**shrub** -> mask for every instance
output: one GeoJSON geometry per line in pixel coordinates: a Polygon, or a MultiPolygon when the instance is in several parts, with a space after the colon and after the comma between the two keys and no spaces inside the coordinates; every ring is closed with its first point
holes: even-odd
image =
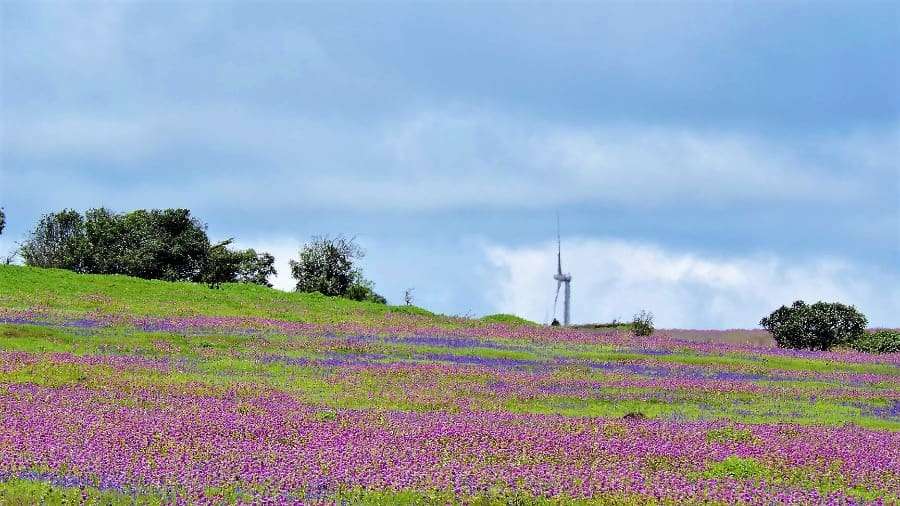
{"type": "Polygon", "coordinates": [[[138,210],[127,213],[117,213],[104,208],[89,209],[84,216],[73,210],[44,215],[21,248],[21,254],[30,266],[61,268],[83,273],[104,274],[121,274],[147,279],[160,279],[170,281],[202,281],[214,286],[224,282],[245,282],[269,285],[267,278],[275,273],[273,257],[267,253],[258,254],[253,250],[227,250],[230,240],[211,246],[206,233],[206,225],[191,215],[188,209],[138,210]]]}
{"type": "Polygon", "coordinates": [[[374,291],[373,283],[363,277],[360,271],[354,266],[354,262],[364,256],[364,252],[355,242],[353,238],[322,236],[316,236],[302,248],[297,261],[290,260],[292,278],[297,279],[296,292],[317,292],[330,296],[338,296],[360,301],[367,301],[386,304],[386,299],[374,291]]]}
{"type": "Polygon", "coordinates": [[[634,315],[632,323],[632,331],[635,336],[650,336],[654,330],[653,321],[654,317],[652,313],[645,310],[643,310],[634,315]]]}
{"type": "Polygon", "coordinates": [[[21,247],[20,251],[26,263],[32,266],[47,268],[57,268],[71,270],[77,272],[86,272],[87,240],[86,242],[84,221],[79,212],[72,210],[64,210],[60,212],[44,215],[21,247]]]}
{"type": "Polygon", "coordinates": [[[819,302],[809,305],[802,301],[795,301],[791,307],[783,306],[761,320],[760,324],[771,333],[777,344],[781,347],[799,349],[828,350],[835,346],[851,343],[863,336],[867,322],[866,317],[853,307],[838,303],[819,302]]]}
{"type": "Polygon", "coordinates": [[[358,301],[366,301],[381,304],[387,304],[387,299],[374,291],[374,285],[371,281],[364,279],[361,275],[357,275],[357,279],[351,284],[347,292],[344,296],[347,298],[358,301]]]}
{"type": "Polygon", "coordinates": [[[255,284],[272,287],[267,278],[278,273],[274,267],[274,257],[268,253],[257,253],[254,249],[240,250],[231,250],[226,247],[233,241],[229,239],[211,247],[204,271],[203,281],[215,289],[222,283],[233,282],[255,284]]]}
{"type": "Polygon", "coordinates": [[[860,352],[873,353],[896,353],[900,352],[900,331],[894,330],[884,329],[873,332],[867,332],[855,340],[849,343],[849,347],[860,352]]]}
{"type": "Polygon", "coordinates": [[[364,255],[363,250],[351,239],[347,239],[341,236],[334,238],[327,236],[316,236],[301,249],[298,261],[290,260],[292,277],[297,280],[296,288],[297,292],[313,292],[317,291],[327,296],[346,296],[355,279],[354,261],[364,255]]]}

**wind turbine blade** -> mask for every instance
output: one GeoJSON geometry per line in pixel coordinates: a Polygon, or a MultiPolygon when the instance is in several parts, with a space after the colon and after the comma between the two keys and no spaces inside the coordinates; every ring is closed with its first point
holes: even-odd
{"type": "Polygon", "coordinates": [[[560,289],[562,284],[562,281],[558,281],[558,282],[555,299],[554,300],[554,305],[553,316],[555,319],[557,312],[557,307],[560,289]]]}
{"type": "Polygon", "coordinates": [[[558,274],[562,276],[561,259],[561,247],[560,228],[560,224],[559,215],[557,212],[557,225],[558,247],[558,274]]]}

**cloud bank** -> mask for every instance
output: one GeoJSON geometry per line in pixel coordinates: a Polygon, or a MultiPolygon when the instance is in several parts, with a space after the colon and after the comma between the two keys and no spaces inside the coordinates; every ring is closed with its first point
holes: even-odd
{"type": "MultiPolygon", "coordinates": [[[[760,318],[779,306],[800,299],[808,301],[837,301],[855,305],[869,317],[870,325],[885,325],[895,320],[895,314],[900,305],[900,284],[894,275],[866,272],[860,268],[840,259],[821,259],[802,262],[788,262],[773,256],[719,257],[669,250],[657,245],[610,239],[583,239],[563,240],[563,269],[572,273],[573,320],[577,322],[603,322],[627,319],[642,308],[653,311],[658,327],[681,328],[755,328],[760,318]]],[[[488,246],[485,253],[495,269],[491,284],[491,293],[497,311],[513,313],[537,321],[551,319],[555,284],[552,278],[555,267],[555,244],[548,243],[522,247],[488,246]]]]}

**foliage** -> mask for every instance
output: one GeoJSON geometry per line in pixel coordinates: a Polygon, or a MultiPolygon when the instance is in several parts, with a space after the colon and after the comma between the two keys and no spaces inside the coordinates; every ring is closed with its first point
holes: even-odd
{"type": "Polygon", "coordinates": [[[3,208],[0,208],[0,234],[2,234],[3,230],[4,230],[6,221],[5,220],[5,214],[3,208]]]}
{"type": "Polygon", "coordinates": [[[240,251],[241,258],[236,275],[235,281],[242,283],[246,283],[263,285],[271,288],[272,285],[268,278],[277,274],[274,264],[275,260],[274,256],[266,252],[256,252],[253,248],[240,251]]]}
{"type": "Polygon", "coordinates": [[[123,216],[124,241],[129,246],[122,261],[124,268],[120,273],[147,279],[160,279],[170,281],[201,281],[209,253],[210,245],[205,229],[205,225],[191,215],[188,209],[167,209],[165,210],[137,210],[123,216]]]}
{"type": "Polygon", "coordinates": [[[89,209],[83,217],[75,210],[44,215],[20,250],[27,264],[31,266],[61,268],[83,273],[106,274],[120,274],[148,279],[203,282],[216,286],[224,282],[245,282],[269,285],[267,278],[274,274],[274,258],[267,253],[257,254],[254,250],[232,251],[226,248],[231,240],[210,246],[205,224],[193,217],[188,209],[138,210],[127,213],[117,213],[105,208],[89,209]]]}
{"type": "Polygon", "coordinates": [[[88,272],[85,268],[87,247],[84,220],[78,212],[73,210],[64,210],[56,213],[44,215],[21,247],[20,251],[27,265],[48,268],[58,268],[70,270],[77,272],[88,272]]]}
{"type": "Polygon", "coordinates": [[[231,244],[232,239],[214,245],[210,248],[207,263],[204,269],[203,281],[213,287],[219,287],[222,283],[235,282],[257,284],[269,287],[273,286],[267,279],[277,273],[274,267],[274,257],[268,253],[257,253],[254,249],[238,250],[230,250],[226,247],[231,244]]]}
{"type": "Polygon", "coordinates": [[[387,304],[387,299],[374,291],[374,284],[370,281],[363,278],[357,272],[356,278],[350,286],[347,292],[344,296],[347,298],[358,301],[364,301],[382,304],[387,304]]]}
{"type": "Polygon", "coordinates": [[[900,330],[883,329],[873,332],[867,332],[849,343],[849,347],[860,352],[873,353],[900,353],[900,330]]]}
{"type": "Polygon", "coordinates": [[[326,235],[315,237],[300,250],[298,261],[290,260],[292,278],[297,280],[296,291],[305,293],[318,292],[324,295],[344,297],[359,301],[367,301],[385,304],[387,300],[375,292],[371,281],[366,280],[353,263],[364,256],[364,251],[358,246],[353,238],[346,238],[342,236],[332,237],[326,235]]]}
{"type": "Polygon", "coordinates": [[[808,306],[802,299],[793,303],[791,307],[782,306],[760,321],[761,326],[771,332],[776,342],[780,347],[800,349],[828,350],[837,345],[849,344],[863,336],[867,322],[866,317],[853,307],[838,303],[818,302],[808,306]]]}
{"type": "Polygon", "coordinates": [[[631,326],[631,330],[635,336],[649,336],[653,333],[654,329],[653,323],[654,317],[652,313],[642,309],[640,312],[634,315],[631,326]]]}

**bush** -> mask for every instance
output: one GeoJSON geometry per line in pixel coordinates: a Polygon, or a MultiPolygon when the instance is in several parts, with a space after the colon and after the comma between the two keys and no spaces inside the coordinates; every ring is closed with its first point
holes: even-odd
{"type": "Polygon", "coordinates": [[[147,279],[206,282],[213,286],[226,282],[245,282],[269,285],[267,278],[275,273],[273,257],[266,253],[258,254],[253,250],[230,251],[226,248],[230,240],[211,246],[206,233],[206,225],[191,215],[188,209],[138,210],[127,213],[117,213],[104,208],[88,210],[84,216],[73,210],[44,215],[21,248],[21,252],[27,264],[31,266],[61,268],[83,273],[104,274],[121,274],[147,279]]]}
{"type": "Polygon", "coordinates": [[[364,256],[364,252],[352,238],[321,236],[316,236],[299,251],[299,259],[290,261],[292,277],[297,280],[296,292],[317,292],[330,296],[338,296],[360,301],[365,301],[386,304],[386,299],[374,291],[373,283],[363,277],[360,271],[354,266],[354,262],[364,256]]]}
{"type": "Polygon", "coordinates": [[[274,267],[274,257],[268,253],[257,253],[254,249],[240,250],[230,250],[226,247],[233,241],[229,239],[211,247],[204,271],[203,281],[215,289],[222,283],[233,282],[264,285],[268,287],[272,286],[268,278],[278,273],[274,267]]]}
{"type": "Polygon", "coordinates": [[[781,347],[799,349],[828,350],[835,346],[852,343],[864,335],[867,318],[853,307],[838,303],[819,302],[809,305],[802,301],[795,301],[791,307],[783,306],[761,320],[760,324],[771,333],[777,344],[781,347]]]}
{"type": "Polygon", "coordinates": [[[650,336],[654,330],[653,321],[654,317],[652,313],[644,310],[634,315],[632,323],[632,331],[635,336],[650,336]]]}
{"type": "Polygon", "coordinates": [[[388,300],[374,291],[374,285],[371,281],[364,279],[360,273],[356,272],[355,275],[355,279],[344,296],[347,298],[358,301],[366,301],[381,304],[386,304],[388,300]]]}
{"type": "Polygon", "coordinates": [[[87,250],[88,246],[85,234],[85,227],[83,217],[75,210],[64,210],[60,212],[44,215],[21,247],[20,251],[26,263],[31,266],[47,268],[57,268],[71,270],[77,272],[89,272],[86,268],[87,250]]]}
{"type": "Polygon", "coordinates": [[[857,339],[849,343],[849,347],[857,351],[868,353],[896,353],[900,352],[900,331],[894,330],[884,329],[873,332],[867,332],[857,339]]]}

